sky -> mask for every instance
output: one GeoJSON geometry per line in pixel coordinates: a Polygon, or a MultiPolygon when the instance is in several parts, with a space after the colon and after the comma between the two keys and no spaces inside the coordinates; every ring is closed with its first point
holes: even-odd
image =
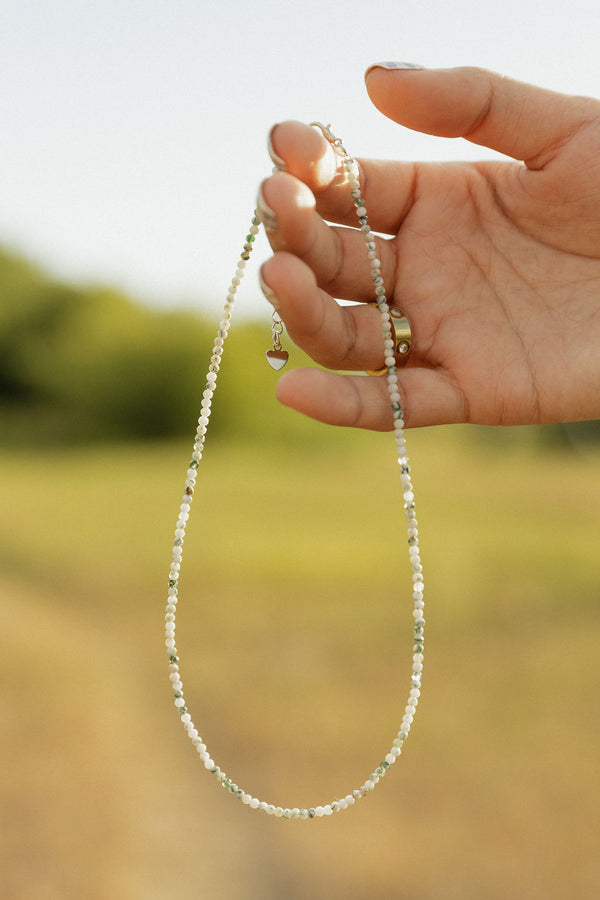
{"type": "MultiPolygon", "coordinates": [[[[0,243],[30,258],[57,276],[82,283],[110,283],[142,301],[165,306],[186,305],[208,313],[221,307],[253,209],[258,184],[272,170],[265,143],[271,125],[287,118],[328,121],[354,155],[406,159],[483,158],[487,151],[467,144],[414,134],[385,119],[370,103],[363,84],[363,71],[373,62],[389,59],[412,61],[428,67],[478,65],[555,90],[600,96],[600,3],[596,0],[501,0],[344,0],[340,2],[246,0],[1,0],[0,5],[0,243]]],[[[251,274],[244,310],[253,315],[266,308],[251,274]]],[[[268,254],[265,243],[257,252],[259,261],[268,254]]]]}

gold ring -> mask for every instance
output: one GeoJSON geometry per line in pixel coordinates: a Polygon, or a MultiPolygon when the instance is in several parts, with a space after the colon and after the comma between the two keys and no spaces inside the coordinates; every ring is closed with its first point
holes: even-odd
{"type": "MultiPolygon", "coordinates": [[[[390,305],[389,312],[394,334],[394,355],[398,365],[403,365],[406,361],[410,353],[412,340],[412,336],[410,324],[400,308],[390,305]]],[[[388,367],[384,366],[376,370],[366,370],[367,374],[375,376],[387,375],[388,367]]],[[[378,306],[377,302],[369,305],[378,306]]]]}

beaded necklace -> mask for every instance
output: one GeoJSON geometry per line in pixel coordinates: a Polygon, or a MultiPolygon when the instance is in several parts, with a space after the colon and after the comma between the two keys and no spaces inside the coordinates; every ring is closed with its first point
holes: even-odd
{"type": "Polygon", "coordinates": [[[339,140],[332,135],[330,128],[315,122],[340,158],[358,217],[358,224],[363,235],[374,287],[375,301],[380,313],[387,385],[393,422],[393,431],[403,496],[407,530],[409,559],[412,571],[413,591],[412,628],[413,652],[409,694],[400,727],[387,754],[361,786],[342,797],[320,806],[301,808],[282,807],[259,799],[238,786],[213,760],[188,711],[184,697],[179,655],[175,638],[175,621],[178,598],[178,586],[186,527],[189,519],[199,466],[202,457],[224,344],[230,327],[234,301],[259,231],[260,218],[256,209],[226,297],[222,316],[213,345],[193,448],[186,475],[184,492],[179,509],[173,541],[165,619],[165,641],[169,662],[169,671],[175,706],[185,730],[206,768],[223,788],[251,809],[260,810],[277,817],[307,819],[329,815],[351,807],[373,790],[401,754],[403,745],[409,733],[420,697],[424,646],[424,594],[423,571],[420,557],[414,495],[404,432],[404,423],[398,387],[396,352],[407,353],[406,342],[399,346],[393,339],[391,308],[387,301],[380,266],[364,200],[361,195],[358,166],[339,140]]]}

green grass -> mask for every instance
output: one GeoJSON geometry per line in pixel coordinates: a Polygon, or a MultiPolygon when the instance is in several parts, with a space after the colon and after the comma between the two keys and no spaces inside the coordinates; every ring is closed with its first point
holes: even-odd
{"type": "MultiPolygon", "coordinates": [[[[155,445],[4,454],[0,455],[0,590],[3,624],[2,710],[8,761],[0,793],[4,823],[0,894],[13,898],[292,898],[434,900],[595,898],[600,877],[597,849],[600,655],[598,540],[600,466],[595,458],[541,452],[538,444],[473,439],[461,428],[409,434],[426,577],[428,636],[422,705],[402,758],[370,798],[350,812],[318,822],[278,822],[250,812],[220,792],[199,763],[171,709],[161,628],[170,542],[187,462],[187,446],[155,445]]],[[[208,444],[186,544],[177,635],[190,710],[217,761],[246,789],[285,806],[325,802],[361,783],[388,748],[402,714],[408,686],[411,616],[400,491],[391,437],[330,432],[322,445],[319,426],[308,426],[301,442],[208,444]]]]}

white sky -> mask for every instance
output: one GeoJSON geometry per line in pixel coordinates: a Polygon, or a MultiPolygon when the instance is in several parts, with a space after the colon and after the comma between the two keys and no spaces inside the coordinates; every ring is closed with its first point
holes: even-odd
{"type": "MultiPolygon", "coordinates": [[[[265,148],[267,132],[272,124],[285,118],[330,121],[355,155],[425,159],[482,157],[483,149],[409,133],[383,118],[370,104],[363,83],[363,70],[374,61],[390,59],[414,61],[430,67],[476,64],[554,89],[600,96],[600,0],[501,0],[491,3],[481,0],[309,0],[245,0],[0,0],[0,242],[27,254],[62,277],[112,283],[148,302],[193,303],[199,309],[218,309],[227,288],[254,203],[257,184],[271,169],[265,148]]],[[[253,288],[245,302],[248,312],[259,310],[258,292],[253,288]]]]}

